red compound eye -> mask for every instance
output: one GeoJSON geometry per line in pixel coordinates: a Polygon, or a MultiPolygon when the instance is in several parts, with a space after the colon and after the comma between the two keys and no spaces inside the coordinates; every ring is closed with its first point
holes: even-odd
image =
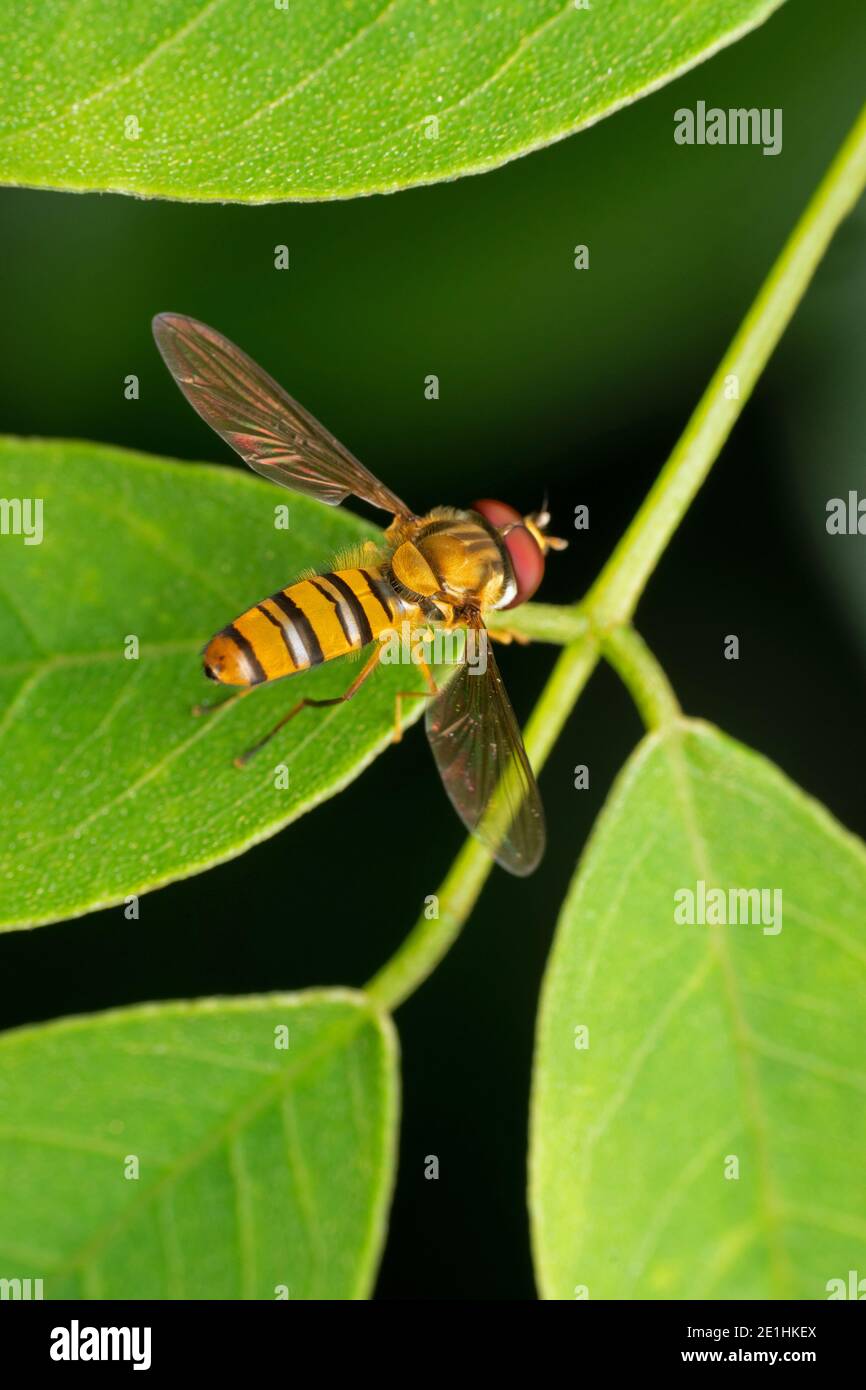
{"type": "Polygon", "coordinates": [[[473,510],[477,512],[495,527],[514,526],[504,537],[504,542],[512,563],[517,587],[516,595],[506,607],[512,608],[528,600],[538,589],[544,574],[545,563],[542,551],[530,533],[522,524],[523,519],[518,512],[507,504],[493,499],[482,499],[473,504],[473,510]]]}

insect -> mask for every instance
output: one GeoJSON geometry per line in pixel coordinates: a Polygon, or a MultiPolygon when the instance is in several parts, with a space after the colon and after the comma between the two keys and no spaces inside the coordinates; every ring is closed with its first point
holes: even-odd
{"type": "Polygon", "coordinates": [[[440,507],[420,518],[240,349],[212,328],[183,315],[164,313],[153,319],[154,338],[170,373],[196,412],[261,476],[334,506],[351,494],[391,515],[381,548],[371,544],[360,562],[302,579],[254,605],[213,637],[204,650],[204,674],[217,683],[241,688],[236,695],[376,643],[373,652],[343,695],[328,699],[300,699],[261,741],[234,761],[241,766],[304,707],[334,705],[352,699],[383,657],[383,637],[407,623],[409,632],[463,629],[466,649],[453,677],[438,689],[426,661],[418,661],[427,689],[398,693],[394,737],[400,737],[400,699],[423,694],[427,697],[426,732],[448,796],[467,829],[485,843],[501,866],[518,876],[533,872],[543,853],[546,833],[540,796],[515,716],[487,640],[484,612],[512,607],[532,596],[543,577],[546,552],[565,548],[565,542],[546,535],[547,509],[523,517],[507,504],[485,499],[468,510],[440,507]],[[470,635],[482,644],[485,660],[472,663],[466,655],[470,635]]]}

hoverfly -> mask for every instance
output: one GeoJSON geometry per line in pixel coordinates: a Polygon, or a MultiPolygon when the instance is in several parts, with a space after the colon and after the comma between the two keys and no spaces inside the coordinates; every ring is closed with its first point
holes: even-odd
{"type": "MultiPolygon", "coordinates": [[[[247,610],[212,638],[204,650],[204,673],[213,681],[241,688],[237,694],[363,648],[404,622],[414,629],[461,629],[486,643],[485,610],[510,608],[530,598],[542,580],[547,551],[567,544],[544,534],[550,518],[545,508],[524,517],[504,503],[484,499],[468,510],[440,507],[419,518],[246,354],[210,327],[183,315],[164,313],[152,322],[156,343],[172,376],[196,412],[261,476],[334,506],[351,494],[393,516],[379,549],[371,543],[362,563],[328,571],[289,585],[247,610]]],[[[545,835],[541,799],[511,705],[488,643],[484,673],[463,658],[453,678],[438,690],[428,665],[419,661],[428,689],[397,694],[395,738],[399,738],[400,697],[427,694],[426,732],[448,796],[467,829],[485,843],[501,866],[519,876],[532,872],[543,854],[545,835]],[[488,814],[494,799],[499,800],[499,817],[488,814]]],[[[353,697],[381,659],[381,642],[342,696],[299,701],[262,740],[234,761],[241,765],[304,707],[336,705],[353,697]]]]}

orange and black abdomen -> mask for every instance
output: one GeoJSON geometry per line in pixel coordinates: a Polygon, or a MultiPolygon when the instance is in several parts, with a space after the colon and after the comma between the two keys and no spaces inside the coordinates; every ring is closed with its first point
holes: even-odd
{"type": "Polygon", "coordinates": [[[284,677],[362,648],[375,639],[382,630],[396,625],[409,610],[376,567],[366,567],[331,572],[290,585],[254,606],[212,638],[204,652],[204,672],[212,679],[229,685],[250,686],[284,677]]]}

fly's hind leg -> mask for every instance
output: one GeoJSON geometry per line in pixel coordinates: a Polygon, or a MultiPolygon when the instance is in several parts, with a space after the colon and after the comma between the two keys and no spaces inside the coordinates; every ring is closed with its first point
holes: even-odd
{"type": "Polygon", "coordinates": [[[324,699],[304,698],[291,708],[262,739],[233,760],[237,767],[243,767],[258,752],[288,723],[304,708],[320,708],[334,706],[348,701],[353,697],[364,682],[373,672],[380,661],[383,649],[382,645],[377,645],[376,649],[357,676],[342,695],[324,699]]]}
{"type": "Polygon", "coordinates": [[[431,698],[439,693],[431,671],[427,663],[423,661],[418,661],[428,688],[424,691],[397,691],[395,697],[395,718],[392,739],[394,743],[400,742],[402,737],[402,700],[412,698],[431,698]]]}

